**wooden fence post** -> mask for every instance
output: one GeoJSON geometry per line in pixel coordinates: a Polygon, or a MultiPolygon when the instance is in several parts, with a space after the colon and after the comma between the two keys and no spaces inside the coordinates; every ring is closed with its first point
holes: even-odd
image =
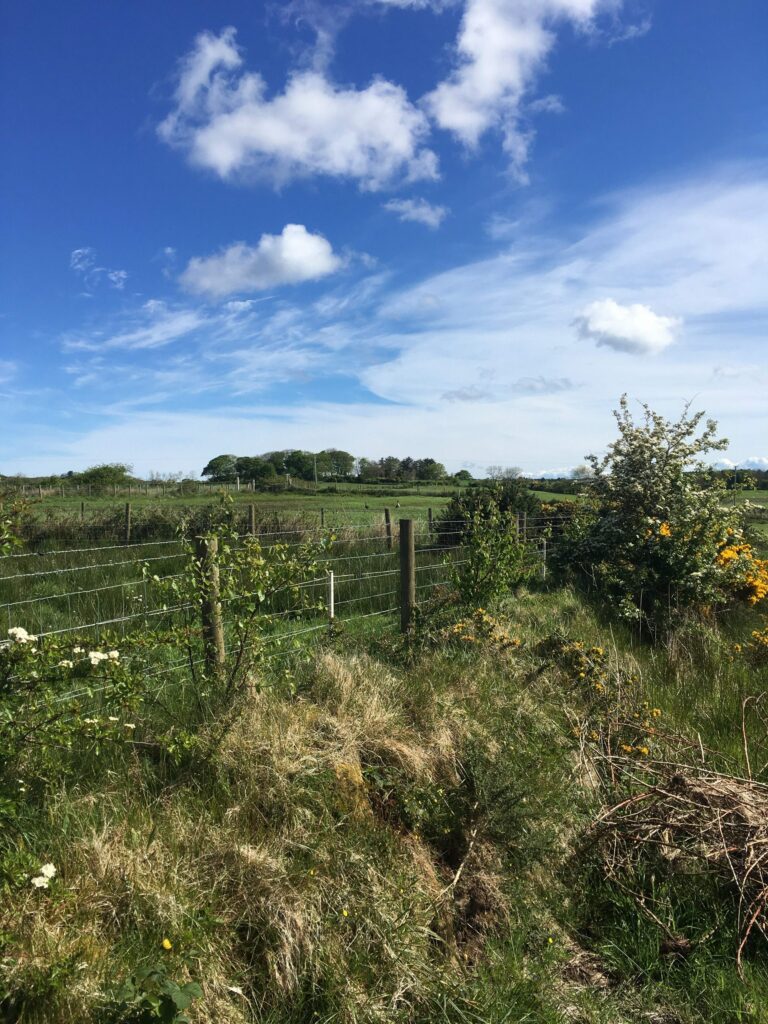
{"type": "Polygon", "coordinates": [[[125,506],[124,531],[124,538],[125,544],[130,544],[131,540],[131,504],[129,501],[125,506]]]}
{"type": "Polygon", "coordinates": [[[414,521],[410,519],[400,519],[399,524],[400,571],[400,594],[401,632],[405,633],[409,632],[416,603],[416,571],[414,521]]]}
{"type": "Polygon", "coordinates": [[[325,509],[321,507],[320,512],[320,525],[321,529],[324,529],[325,523],[325,509]]]}
{"type": "Polygon", "coordinates": [[[248,533],[252,536],[256,536],[256,509],[254,504],[250,503],[248,506],[248,533]]]}
{"type": "Polygon", "coordinates": [[[390,509],[385,507],[384,513],[386,536],[386,542],[387,550],[393,550],[393,545],[392,530],[390,509]]]}
{"type": "Polygon", "coordinates": [[[434,526],[433,517],[433,510],[430,506],[428,509],[428,532],[431,537],[433,533],[433,524],[434,526]]]}
{"type": "Polygon", "coordinates": [[[223,622],[220,598],[220,581],[218,559],[218,538],[214,536],[196,538],[196,556],[200,566],[201,577],[204,589],[201,606],[201,620],[206,668],[211,674],[220,676],[223,672],[225,664],[225,652],[223,622]]]}
{"type": "Polygon", "coordinates": [[[80,519],[82,522],[85,518],[85,505],[84,501],[81,500],[80,505],[80,519]]]}

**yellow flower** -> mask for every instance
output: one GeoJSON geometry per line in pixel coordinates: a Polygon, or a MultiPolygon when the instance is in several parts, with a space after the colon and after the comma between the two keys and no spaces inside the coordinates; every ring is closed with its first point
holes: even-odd
{"type": "Polygon", "coordinates": [[[636,748],[637,752],[643,756],[647,756],[649,753],[649,748],[646,746],[641,746],[636,748]]]}
{"type": "Polygon", "coordinates": [[[651,712],[652,717],[656,718],[660,717],[662,713],[660,708],[654,707],[651,712]]]}
{"type": "Polygon", "coordinates": [[[342,911],[342,916],[346,918],[349,916],[349,913],[347,909],[345,907],[342,911]]]}
{"type": "Polygon", "coordinates": [[[173,948],[172,943],[167,937],[164,937],[161,944],[164,950],[169,951],[173,948]]]}
{"type": "Polygon", "coordinates": [[[669,537],[673,534],[670,526],[668,522],[662,522],[659,528],[659,535],[665,537],[669,537]]]}

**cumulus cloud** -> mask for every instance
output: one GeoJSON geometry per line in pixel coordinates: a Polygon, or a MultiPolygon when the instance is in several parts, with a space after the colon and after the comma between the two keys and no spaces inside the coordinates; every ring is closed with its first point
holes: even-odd
{"type": "MultiPolygon", "coordinates": [[[[438,125],[454,134],[468,147],[476,146],[482,134],[490,128],[500,128],[512,168],[520,179],[525,179],[525,165],[532,133],[521,126],[524,98],[555,42],[553,27],[558,21],[569,21],[585,29],[600,7],[606,5],[599,0],[466,0],[457,46],[456,65],[450,75],[425,97],[425,106],[438,125]]],[[[549,109],[556,109],[555,102],[549,102],[549,109]]]]}
{"type": "Polygon", "coordinates": [[[433,179],[437,177],[437,156],[423,144],[430,130],[426,116],[410,102],[403,88],[377,77],[365,89],[339,87],[317,69],[293,73],[282,92],[270,97],[262,75],[245,70],[233,27],[217,35],[207,32],[198,36],[191,52],[181,61],[173,110],[157,128],[161,139],[186,151],[192,162],[226,179],[251,175],[281,184],[294,179],[318,174],[354,180],[361,188],[375,190],[397,180],[433,179]]]}
{"type": "Polygon", "coordinates": [[[192,258],[179,279],[186,290],[215,298],[235,293],[253,292],[288,284],[294,284],[319,279],[336,271],[343,264],[328,242],[322,235],[309,233],[303,224],[287,224],[279,235],[263,234],[256,246],[249,246],[243,242],[236,242],[213,256],[192,258]]]}
{"type": "Polygon", "coordinates": [[[433,229],[438,228],[450,211],[447,207],[440,205],[435,205],[422,198],[415,199],[394,199],[384,203],[384,209],[396,214],[403,221],[410,221],[423,224],[433,229]]]}
{"type": "Polygon", "coordinates": [[[591,302],[573,321],[582,339],[595,341],[598,345],[633,354],[657,354],[673,343],[676,332],[683,322],[678,318],[657,315],[647,306],[640,304],[623,305],[610,298],[591,302]]]}
{"type": "Polygon", "coordinates": [[[742,468],[748,470],[768,470],[768,457],[763,457],[755,456],[744,460],[738,464],[738,468],[742,468]]]}

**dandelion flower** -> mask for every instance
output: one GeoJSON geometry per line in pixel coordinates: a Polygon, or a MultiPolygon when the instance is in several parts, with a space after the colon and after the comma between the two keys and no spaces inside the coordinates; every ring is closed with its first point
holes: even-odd
{"type": "Polygon", "coordinates": [[[161,945],[164,950],[169,951],[173,948],[172,942],[166,937],[163,937],[161,945]]]}

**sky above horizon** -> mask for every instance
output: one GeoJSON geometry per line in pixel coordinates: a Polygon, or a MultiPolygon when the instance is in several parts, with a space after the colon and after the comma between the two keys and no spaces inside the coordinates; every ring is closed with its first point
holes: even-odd
{"type": "Polygon", "coordinates": [[[622,392],[674,418],[688,401],[719,421],[732,464],[768,468],[768,5],[762,0],[289,0],[278,3],[188,0],[184,4],[41,2],[6,4],[0,20],[0,115],[5,143],[0,169],[0,474],[66,472],[102,462],[127,461],[139,472],[198,472],[214,454],[339,447],[367,457],[428,457],[481,474],[489,464],[518,465],[530,474],[566,472],[614,438],[612,413],[622,392]]]}

